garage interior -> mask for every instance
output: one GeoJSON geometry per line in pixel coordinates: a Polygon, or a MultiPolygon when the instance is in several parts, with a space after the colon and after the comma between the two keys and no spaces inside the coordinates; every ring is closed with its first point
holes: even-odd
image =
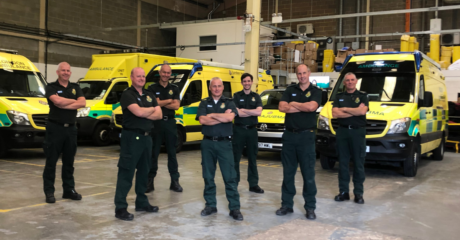
{"type": "MultiPolygon", "coordinates": [[[[286,216],[274,215],[281,203],[282,166],[280,152],[259,151],[257,160],[260,179],[259,186],[265,190],[264,195],[248,192],[247,175],[247,157],[241,159],[241,180],[239,187],[241,206],[244,221],[238,222],[229,217],[224,185],[219,169],[216,175],[218,213],[208,217],[199,216],[204,206],[200,144],[187,144],[177,156],[183,193],[169,191],[170,178],[167,169],[167,155],[163,148],[159,158],[159,169],[154,192],[147,194],[151,204],[159,207],[159,213],[140,213],[134,211],[135,192],[133,187],[128,195],[129,211],[136,216],[133,222],[120,221],[114,217],[114,198],[120,150],[118,142],[102,147],[80,140],[74,165],[76,189],[83,197],[82,202],[62,199],[60,161],[57,167],[55,187],[56,204],[45,204],[42,179],[45,157],[42,148],[11,149],[0,161],[0,239],[249,239],[253,240],[272,239],[458,239],[460,216],[460,156],[454,148],[447,148],[443,161],[432,161],[429,155],[422,158],[416,177],[404,177],[399,166],[370,163],[366,163],[365,204],[360,206],[352,201],[335,202],[334,197],[338,192],[338,164],[331,170],[323,170],[318,157],[315,167],[317,190],[317,219],[313,221],[306,220],[303,205],[301,172],[297,171],[294,213],[286,216]]],[[[194,41],[184,41],[180,31],[203,24],[231,21],[242,21],[250,3],[260,2],[260,13],[252,13],[260,19],[260,25],[274,32],[270,38],[257,34],[259,41],[285,42],[298,40],[297,24],[312,24],[315,32],[301,36],[305,41],[309,39],[320,41],[329,38],[341,46],[356,49],[372,49],[377,44],[383,49],[400,49],[403,32],[413,33],[420,45],[419,50],[425,53],[430,51],[430,19],[441,19],[439,28],[447,34],[460,33],[460,1],[450,0],[258,0],[67,0],[17,0],[0,2],[0,48],[16,50],[34,63],[49,83],[55,81],[57,64],[63,61],[69,62],[73,71],[71,81],[75,82],[84,77],[92,62],[92,55],[107,51],[122,51],[126,49],[140,49],[144,52],[166,56],[225,61],[231,59],[222,48],[238,47],[232,60],[245,67],[257,67],[258,61],[247,62],[244,34],[229,40],[217,39],[215,52],[197,56],[198,47],[194,41]],[[273,13],[282,13],[283,23],[272,24],[273,13]],[[358,14],[388,11],[393,13],[364,16],[358,14]]],[[[452,74],[449,101],[456,101],[460,85],[452,74]]],[[[259,45],[249,53],[260,58],[259,45]]],[[[288,82],[290,70],[286,68],[284,84],[288,82]]],[[[204,24],[202,30],[210,31],[204,24]]]]}

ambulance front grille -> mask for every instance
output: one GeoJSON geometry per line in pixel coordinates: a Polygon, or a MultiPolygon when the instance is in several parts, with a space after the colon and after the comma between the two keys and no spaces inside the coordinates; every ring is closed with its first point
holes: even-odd
{"type": "MultiPolygon", "coordinates": [[[[387,123],[387,121],[377,120],[367,120],[366,127],[366,135],[378,135],[383,133],[386,127],[387,123]]],[[[336,132],[336,130],[339,126],[338,119],[333,119],[331,120],[332,126],[332,127],[336,132]]]]}
{"type": "Polygon", "coordinates": [[[46,127],[46,125],[48,118],[48,114],[33,114],[32,117],[32,119],[36,126],[41,127],[46,127]]]}
{"type": "Polygon", "coordinates": [[[284,132],[285,128],[285,125],[283,124],[276,124],[264,123],[260,123],[256,125],[258,126],[257,127],[258,131],[273,132],[284,132]],[[265,126],[262,126],[263,125],[265,126]]]}

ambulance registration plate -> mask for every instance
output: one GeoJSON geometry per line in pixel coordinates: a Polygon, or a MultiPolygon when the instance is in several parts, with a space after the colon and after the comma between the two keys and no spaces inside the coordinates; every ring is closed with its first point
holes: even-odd
{"type": "Polygon", "coordinates": [[[261,148],[267,148],[271,149],[272,148],[272,144],[268,143],[258,143],[258,147],[261,148]]]}

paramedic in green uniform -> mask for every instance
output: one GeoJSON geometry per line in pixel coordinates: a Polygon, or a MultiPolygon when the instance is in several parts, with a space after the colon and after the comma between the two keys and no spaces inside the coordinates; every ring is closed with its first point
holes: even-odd
{"type": "Polygon", "coordinates": [[[123,112],[123,128],[121,136],[121,145],[120,158],[118,164],[118,175],[114,202],[116,206],[115,213],[115,217],[127,221],[133,220],[134,216],[127,211],[128,204],[126,198],[131,188],[135,171],[137,168],[135,186],[136,197],[135,206],[135,211],[157,212],[159,207],[151,206],[145,193],[147,187],[148,173],[151,166],[152,146],[152,139],[150,135],[153,126],[152,121],[157,120],[162,118],[162,112],[156,101],[154,94],[149,91],[144,89],[145,81],[145,71],[141,68],[134,68],[131,72],[131,76],[132,86],[126,89],[121,96],[120,104],[123,112]]]}
{"type": "Polygon", "coordinates": [[[232,122],[234,118],[238,113],[233,100],[222,95],[224,88],[222,80],[217,77],[211,79],[209,89],[212,96],[202,99],[198,108],[196,118],[202,125],[203,142],[201,142],[202,162],[202,172],[205,184],[204,197],[206,204],[205,208],[201,211],[201,216],[207,216],[217,212],[216,203],[216,186],[214,180],[217,160],[219,164],[225,185],[226,195],[229,202],[230,215],[236,220],[243,221],[243,216],[240,211],[239,193],[238,193],[232,146],[232,122]]]}
{"type": "Polygon", "coordinates": [[[338,158],[339,160],[339,189],[340,193],[335,197],[335,201],[342,201],[350,199],[349,192],[349,184],[350,180],[349,165],[350,157],[354,162],[353,178],[354,188],[353,192],[355,197],[354,202],[360,204],[364,204],[363,193],[363,185],[365,178],[364,164],[366,151],[366,142],[365,138],[366,132],[366,114],[369,109],[369,106],[367,94],[361,92],[356,89],[357,79],[355,74],[350,72],[345,75],[343,82],[346,91],[337,94],[333,104],[332,114],[334,118],[338,118],[339,126],[336,133],[338,158]]]}
{"type": "Polygon", "coordinates": [[[248,169],[247,178],[249,185],[249,191],[257,193],[264,193],[264,190],[259,187],[258,184],[259,179],[256,160],[258,151],[258,134],[257,129],[258,119],[257,117],[261,115],[262,109],[262,103],[259,94],[251,91],[251,89],[253,82],[253,76],[248,73],[244,73],[241,77],[241,82],[243,86],[243,90],[235,93],[233,96],[233,100],[237,108],[238,114],[235,118],[233,132],[233,150],[235,162],[235,167],[237,175],[237,184],[240,180],[240,168],[239,170],[241,156],[244,149],[246,147],[248,162],[248,169]]]}
{"type": "Polygon", "coordinates": [[[163,64],[159,70],[160,79],[158,83],[149,86],[148,90],[152,92],[156,97],[159,106],[161,107],[163,118],[153,122],[154,127],[152,133],[153,146],[152,165],[148,177],[148,185],[146,193],[154,191],[154,179],[157,174],[158,166],[158,158],[163,140],[164,139],[168,157],[168,168],[171,179],[170,190],[177,192],[182,192],[183,190],[179,182],[179,177],[178,164],[176,156],[176,152],[177,130],[175,118],[175,110],[179,109],[180,105],[180,96],[179,89],[176,85],[168,83],[172,72],[170,65],[163,64]]]}
{"type": "Polygon", "coordinates": [[[299,83],[295,85],[290,85],[284,92],[279,105],[279,111],[286,113],[285,120],[285,130],[282,137],[282,141],[283,145],[281,155],[283,167],[282,200],[282,205],[280,209],[276,211],[276,215],[285,215],[293,212],[293,199],[296,193],[295,182],[295,175],[300,164],[300,170],[303,177],[303,196],[305,201],[306,219],[317,219],[314,211],[316,208],[316,195],[317,191],[315,181],[315,168],[316,156],[315,149],[316,115],[316,110],[320,106],[322,93],[321,90],[311,84],[309,80],[310,70],[305,64],[297,66],[296,73],[299,83]]]}
{"type": "Polygon", "coordinates": [[[69,82],[71,74],[71,68],[69,64],[65,62],[61,62],[58,66],[57,73],[58,77],[57,81],[46,85],[46,96],[50,110],[46,127],[46,131],[45,140],[43,144],[44,152],[46,156],[46,161],[43,174],[44,186],[44,191],[47,203],[55,203],[55,199],[54,194],[55,190],[54,186],[55,180],[56,164],[62,152],[62,173],[63,199],[81,200],[82,196],[75,191],[74,172],[74,160],[77,148],[77,129],[75,125],[77,112],[78,109],[86,106],[86,101],[78,84],[69,82]]]}

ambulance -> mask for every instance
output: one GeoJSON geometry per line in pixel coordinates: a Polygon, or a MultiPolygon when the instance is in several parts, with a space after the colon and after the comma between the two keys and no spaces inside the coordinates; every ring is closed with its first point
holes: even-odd
{"type": "MultiPolygon", "coordinates": [[[[195,119],[198,107],[202,99],[211,95],[209,89],[210,80],[214,77],[219,77],[223,80],[224,86],[223,96],[232,98],[234,93],[242,90],[241,77],[244,72],[244,67],[240,66],[213,62],[205,61],[199,61],[196,63],[182,63],[170,64],[172,71],[170,79],[170,83],[178,85],[180,93],[180,107],[176,112],[176,118],[178,140],[176,146],[176,152],[180,151],[184,143],[196,143],[202,140],[203,136],[201,132],[202,125],[195,119]]],[[[273,88],[273,79],[265,70],[259,69],[258,74],[258,82],[255,90],[259,92],[273,88]]],[[[121,132],[123,118],[121,106],[113,112],[114,133],[118,134],[117,138],[121,132]]],[[[158,83],[160,79],[159,72],[161,65],[157,65],[151,69],[146,79],[145,89],[152,84],[158,83]]]]}
{"type": "Polygon", "coordinates": [[[44,78],[35,65],[25,57],[17,54],[15,50],[0,49],[0,157],[4,157],[8,149],[17,148],[36,148],[41,147],[44,140],[46,123],[49,111],[49,107],[45,95],[45,88],[47,84],[44,78]]]}
{"type": "Polygon", "coordinates": [[[443,160],[444,145],[448,135],[448,105],[445,78],[441,72],[440,65],[421,52],[416,51],[412,52],[390,52],[370,53],[349,55],[344,62],[341,74],[326,104],[320,113],[318,120],[318,126],[316,147],[320,154],[320,159],[323,170],[333,168],[337,159],[335,130],[339,127],[337,119],[332,118],[332,104],[336,99],[337,94],[344,91],[343,79],[346,73],[351,72],[355,73],[358,79],[357,90],[368,93],[369,103],[369,110],[366,116],[367,120],[366,131],[366,144],[364,152],[366,153],[366,162],[389,162],[402,167],[404,175],[410,177],[416,176],[422,155],[431,156],[433,160],[443,160]]]}
{"type": "Polygon", "coordinates": [[[110,133],[111,129],[110,126],[112,111],[120,105],[119,102],[122,92],[131,85],[130,74],[132,69],[136,67],[142,67],[147,74],[156,64],[162,64],[166,61],[171,63],[182,62],[195,62],[197,60],[142,53],[135,49],[128,49],[120,51],[104,51],[104,54],[92,55],[92,64],[84,78],[78,81],[78,83],[86,99],[86,107],[78,109],[77,118],[78,137],[81,139],[91,139],[95,145],[100,146],[108,145],[111,141],[110,133]]]}

